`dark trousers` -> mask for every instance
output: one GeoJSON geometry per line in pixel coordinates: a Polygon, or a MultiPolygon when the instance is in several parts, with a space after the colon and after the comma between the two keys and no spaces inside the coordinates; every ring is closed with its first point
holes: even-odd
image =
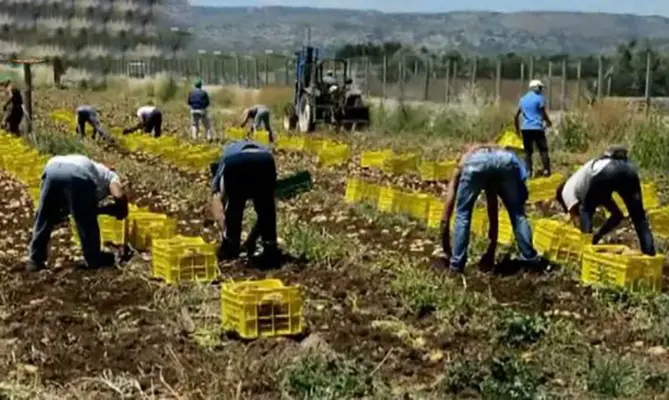
{"type": "Polygon", "coordinates": [[[86,123],[90,124],[93,128],[93,132],[92,136],[94,140],[96,136],[99,133],[103,138],[108,139],[109,137],[108,133],[101,127],[99,121],[95,118],[91,118],[91,115],[87,111],[77,112],[77,131],[83,139],[85,136],[86,123]]]}
{"type": "Polygon", "coordinates": [[[7,120],[7,128],[8,132],[16,136],[20,136],[20,124],[23,118],[23,110],[19,108],[14,110],[8,115],[7,120]]]}
{"type": "Polygon", "coordinates": [[[162,116],[161,111],[155,110],[148,118],[144,126],[144,133],[153,133],[153,138],[157,138],[161,136],[162,128],[162,116]]]}
{"type": "Polygon", "coordinates": [[[276,166],[272,155],[264,152],[242,152],[224,160],[225,164],[223,175],[224,187],[227,200],[225,206],[225,240],[235,248],[239,248],[241,239],[241,232],[244,208],[247,200],[252,200],[257,217],[256,224],[253,228],[250,237],[257,234],[262,237],[264,249],[275,248],[277,240],[277,226],[275,197],[276,181],[276,166]]]}
{"type": "Polygon", "coordinates": [[[96,188],[92,181],[76,176],[71,167],[67,166],[55,165],[48,168],[43,174],[40,191],[39,208],[36,213],[32,240],[30,244],[30,260],[38,264],[43,264],[47,261],[48,246],[53,228],[63,217],[64,211],[72,214],[81,243],[84,257],[87,264],[92,267],[98,266],[100,261],[101,247],[100,233],[97,216],[96,188]]]}
{"type": "Polygon", "coordinates": [[[547,176],[550,175],[550,162],[546,134],[544,130],[521,130],[522,135],[526,166],[531,177],[533,173],[533,163],[532,159],[534,147],[535,143],[540,153],[543,166],[543,174],[547,176]]]}
{"type": "Polygon", "coordinates": [[[613,210],[609,219],[594,237],[594,243],[618,225],[623,217],[612,197],[613,192],[618,193],[624,202],[637,234],[642,252],[648,255],[655,255],[654,241],[643,205],[641,186],[637,170],[628,161],[618,160],[613,160],[593,177],[584,201],[580,206],[580,213],[581,231],[592,234],[593,228],[593,218],[596,208],[601,205],[613,210]]]}

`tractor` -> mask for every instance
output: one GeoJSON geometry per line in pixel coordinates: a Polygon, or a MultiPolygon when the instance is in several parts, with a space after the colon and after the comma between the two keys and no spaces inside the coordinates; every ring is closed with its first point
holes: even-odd
{"type": "Polygon", "coordinates": [[[369,107],[364,104],[361,92],[353,87],[353,81],[348,76],[348,63],[341,59],[325,59],[319,60],[318,50],[310,46],[304,46],[301,51],[295,53],[296,57],[296,78],[293,102],[286,105],[283,120],[284,129],[288,131],[296,128],[303,133],[313,132],[317,124],[327,124],[338,129],[355,130],[369,126],[369,107]]]}

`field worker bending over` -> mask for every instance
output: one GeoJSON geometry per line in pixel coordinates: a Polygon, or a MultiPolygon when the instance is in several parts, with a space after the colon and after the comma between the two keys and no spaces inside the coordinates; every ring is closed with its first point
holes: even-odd
{"type": "Polygon", "coordinates": [[[611,147],[603,155],[586,163],[576,172],[557,188],[556,200],[571,217],[573,223],[585,233],[593,233],[593,217],[597,206],[604,206],[611,214],[604,224],[593,236],[593,244],[597,244],[605,235],[617,227],[623,221],[623,214],[612,198],[614,192],[618,193],[625,204],[639,239],[641,251],[647,255],[655,255],[656,251],[648,220],[643,205],[640,179],[637,169],[628,158],[628,151],[622,147],[611,147]]]}
{"type": "Polygon", "coordinates": [[[551,127],[552,123],[546,111],[545,100],[543,93],[544,84],[538,80],[532,80],[529,84],[530,89],[520,100],[518,109],[514,119],[516,131],[522,136],[526,164],[530,177],[534,176],[533,173],[533,147],[535,143],[540,154],[543,167],[542,176],[548,176],[551,174],[547,140],[545,129],[547,127],[551,127]],[[522,124],[519,122],[522,115],[522,124]]]}
{"type": "Polygon", "coordinates": [[[497,194],[501,197],[502,201],[508,212],[522,260],[532,263],[539,261],[538,255],[532,244],[532,233],[524,208],[528,195],[526,184],[528,174],[522,163],[513,152],[505,150],[495,145],[476,145],[470,147],[461,157],[459,163],[450,180],[443,221],[442,246],[447,258],[450,259],[450,269],[455,272],[463,272],[466,265],[472,215],[479,194],[483,189],[486,193],[489,227],[489,246],[480,263],[487,267],[493,267],[498,235],[498,205],[497,194]],[[454,229],[453,252],[450,246],[450,221],[454,207],[456,211],[454,229]]]}
{"type": "Polygon", "coordinates": [[[120,220],[128,216],[128,201],[118,176],[113,170],[82,155],[72,154],[73,155],[55,156],[48,161],[42,175],[39,204],[35,219],[28,266],[28,271],[37,271],[43,269],[46,263],[48,246],[52,230],[67,214],[72,214],[80,240],[86,264],[90,269],[114,265],[114,258],[112,254],[102,252],[98,217],[99,213],[113,216],[120,220]],[[115,201],[111,206],[98,207],[98,202],[111,195],[115,201]]]}
{"type": "Polygon", "coordinates": [[[212,181],[212,214],[222,231],[222,242],[217,254],[220,259],[236,259],[240,252],[241,231],[244,208],[247,200],[252,200],[257,216],[257,221],[244,245],[249,257],[255,253],[257,237],[261,235],[263,243],[263,258],[269,263],[278,262],[275,192],[277,177],[275,162],[271,152],[261,144],[248,140],[239,140],[231,143],[225,147],[221,158],[211,165],[212,181]]]}
{"type": "Polygon", "coordinates": [[[153,133],[153,137],[157,138],[161,136],[162,128],[162,113],[158,108],[152,105],[148,105],[141,107],[137,110],[136,114],[138,118],[138,123],[131,127],[123,130],[123,134],[129,134],[141,128],[146,133],[153,133]]]}
{"type": "Polygon", "coordinates": [[[93,132],[92,136],[95,140],[95,138],[98,133],[105,139],[109,139],[110,137],[106,131],[102,128],[99,122],[98,114],[94,107],[87,105],[80,105],[76,110],[76,123],[77,125],[76,130],[83,140],[85,137],[86,123],[90,124],[93,128],[93,132]]]}
{"type": "Polygon", "coordinates": [[[208,114],[208,108],[210,104],[209,94],[202,88],[202,81],[198,79],[194,85],[194,89],[188,94],[188,104],[190,108],[191,118],[191,135],[194,140],[198,138],[199,134],[199,127],[201,123],[206,131],[206,138],[211,141],[212,137],[211,130],[211,125],[208,114]]]}
{"type": "Polygon", "coordinates": [[[4,114],[2,122],[2,126],[6,128],[8,132],[18,136],[20,135],[20,124],[24,116],[22,95],[19,89],[13,85],[11,81],[5,82],[7,93],[9,97],[7,101],[3,106],[3,110],[4,114]]]}
{"type": "Polygon", "coordinates": [[[251,132],[254,133],[262,127],[269,132],[269,141],[274,143],[274,137],[272,129],[270,125],[270,112],[267,106],[263,105],[254,105],[254,106],[247,108],[243,111],[239,127],[243,128],[247,125],[249,121],[252,121],[251,132]]]}

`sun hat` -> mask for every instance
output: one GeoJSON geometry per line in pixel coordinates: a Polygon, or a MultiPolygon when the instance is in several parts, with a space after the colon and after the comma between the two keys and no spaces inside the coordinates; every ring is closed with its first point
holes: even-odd
{"type": "Polygon", "coordinates": [[[544,86],[543,82],[537,79],[536,79],[529,81],[529,88],[532,89],[540,88],[544,87],[544,86]]]}

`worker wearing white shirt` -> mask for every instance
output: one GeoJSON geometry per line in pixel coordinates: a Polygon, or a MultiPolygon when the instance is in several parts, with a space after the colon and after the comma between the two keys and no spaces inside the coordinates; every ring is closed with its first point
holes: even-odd
{"type": "Polygon", "coordinates": [[[152,105],[146,105],[139,108],[136,114],[139,120],[137,124],[130,128],[124,129],[123,133],[126,134],[133,132],[141,128],[146,133],[153,133],[153,137],[157,138],[161,136],[162,128],[162,113],[158,108],[152,105]]]}
{"type": "Polygon", "coordinates": [[[30,244],[28,271],[37,271],[44,268],[47,259],[48,245],[53,227],[67,214],[72,214],[80,240],[87,267],[93,268],[114,265],[113,255],[101,252],[101,241],[97,215],[102,214],[112,215],[120,220],[128,216],[128,201],[117,173],[111,169],[82,155],[72,154],[73,155],[56,156],[50,159],[44,168],[40,190],[39,206],[36,213],[32,240],[30,244]],[[98,207],[98,203],[111,195],[115,201],[111,206],[98,207]]]}
{"type": "Polygon", "coordinates": [[[586,163],[557,189],[556,200],[571,217],[574,225],[579,226],[583,233],[593,233],[593,217],[597,206],[604,206],[611,214],[604,224],[593,236],[593,244],[597,244],[605,235],[617,227],[623,219],[623,214],[612,198],[614,192],[618,193],[624,202],[636,231],[642,252],[648,255],[655,255],[656,252],[650,226],[643,205],[641,187],[638,171],[628,158],[626,149],[621,147],[612,147],[601,156],[586,163]]]}

